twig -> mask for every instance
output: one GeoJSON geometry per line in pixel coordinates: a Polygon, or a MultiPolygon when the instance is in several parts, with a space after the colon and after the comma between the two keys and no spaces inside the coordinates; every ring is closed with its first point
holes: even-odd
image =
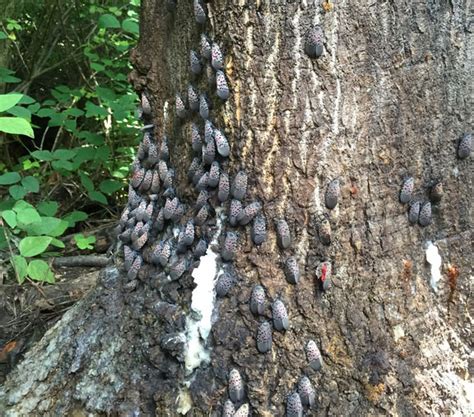
{"type": "Polygon", "coordinates": [[[74,256],[62,257],[54,258],[52,263],[54,267],[104,267],[111,262],[111,258],[106,257],[102,256],[92,255],[84,255],[80,256],[74,256]]]}

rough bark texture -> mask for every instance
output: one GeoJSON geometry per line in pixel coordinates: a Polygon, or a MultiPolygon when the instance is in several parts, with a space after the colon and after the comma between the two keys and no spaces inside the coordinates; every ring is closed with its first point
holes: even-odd
{"type": "MultiPolygon", "coordinates": [[[[115,268],[107,268],[97,289],[64,317],[13,372],[0,393],[0,405],[7,415],[78,415],[107,413],[115,415],[173,415],[192,401],[190,416],[219,415],[227,397],[227,376],[232,367],[240,370],[252,416],[284,416],[286,398],[302,375],[307,374],[316,388],[317,404],[307,415],[467,415],[474,412],[468,398],[471,318],[467,307],[471,294],[471,229],[472,161],[455,157],[458,138],[472,127],[472,38],[467,1],[330,2],[334,7],[325,13],[319,2],[242,2],[231,5],[224,0],[210,2],[206,32],[223,48],[231,96],[224,106],[216,102],[211,115],[217,127],[225,131],[232,147],[229,162],[224,165],[231,177],[242,168],[249,176],[248,202],[261,200],[269,231],[267,241],[259,248],[252,244],[248,227],[240,227],[239,251],[234,264],[240,279],[227,297],[217,300],[212,331],[207,341],[211,361],[186,376],[183,364],[183,342],[179,336],[185,329],[194,284],[190,273],[166,285],[142,278],[133,289],[115,268]],[[285,333],[273,332],[273,349],[264,355],[257,352],[255,338],[259,321],[249,310],[248,300],[254,284],[264,285],[269,300],[281,297],[289,311],[290,327],[285,333]],[[414,176],[417,193],[427,200],[427,187],[435,180],[443,180],[444,197],[433,209],[433,223],[425,228],[408,224],[406,207],[397,200],[401,184],[405,176],[414,176]],[[322,25],[326,38],[324,55],[315,61],[307,57],[303,49],[305,31],[316,22],[322,25]],[[444,272],[435,291],[425,253],[428,240],[438,246],[445,272],[450,265],[459,269],[459,278],[444,272]],[[318,372],[308,368],[303,346],[313,338],[321,349],[325,366],[318,372]],[[273,219],[286,217],[294,241],[284,252],[277,245],[273,219]],[[333,265],[333,288],[323,293],[314,275],[318,265],[328,259],[333,265]],[[328,182],[338,177],[342,183],[339,203],[333,211],[325,209],[324,194],[328,182]],[[303,276],[296,286],[285,280],[283,261],[292,254],[297,258],[303,276]],[[330,220],[333,243],[323,246],[316,230],[323,216],[330,220]]],[[[198,193],[187,183],[186,172],[191,159],[189,124],[177,121],[173,113],[175,92],[185,93],[189,80],[189,49],[198,49],[201,28],[195,22],[191,2],[179,2],[175,12],[168,12],[163,1],[142,0],[141,41],[132,58],[135,68],[130,78],[138,91],[147,90],[154,111],[155,137],[170,136],[170,164],[177,170],[177,189],[182,201],[192,206],[198,193]]],[[[209,90],[204,76],[193,81],[200,90],[209,90]]],[[[214,218],[199,233],[212,237],[214,218]]]]}

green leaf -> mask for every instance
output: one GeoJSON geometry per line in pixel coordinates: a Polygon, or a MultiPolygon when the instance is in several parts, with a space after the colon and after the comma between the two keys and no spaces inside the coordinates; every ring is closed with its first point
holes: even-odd
{"type": "Polygon", "coordinates": [[[75,163],[80,165],[82,163],[86,161],[91,161],[95,159],[95,153],[96,151],[94,147],[83,147],[79,149],[73,161],[75,163]]]}
{"type": "Polygon", "coordinates": [[[97,63],[92,62],[90,66],[91,66],[91,67],[94,71],[99,72],[103,71],[105,68],[106,67],[102,65],[97,63]]]}
{"type": "Polygon", "coordinates": [[[68,171],[72,171],[74,168],[71,162],[70,161],[62,160],[54,160],[52,163],[52,165],[53,169],[58,170],[63,169],[68,171]]]}
{"type": "Polygon", "coordinates": [[[87,112],[86,113],[86,117],[104,117],[108,116],[108,112],[106,109],[95,104],[90,101],[87,101],[85,107],[87,112]]]}
{"type": "Polygon", "coordinates": [[[116,17],[110,14],[105,14],[101,16],[100,17],[98,23],[99,23],[99,27],[104,28],[120,28],[120,23],[116,17]]]}
{"type": "Polygon", "coordinates": [[[27,176],[22,179],[21,183],[25,189],[29,192],[37,193],[39,190],[39,182],[35,177],[31,176],[27,176]]]}
{"type": "Polygon", "coordinates": [[[14,116],[23,118],[29,122],[31,122],[31,112],[27,109],[23,107],[17,106],[15,106],[10,109],[6,112],[14,116]]]}
{"type": "Polygon", "coordinates": [[[26,230],[29,235],[46,235],[54,237],[61,236],[68,227],[69,226],[68,222],[57,218],[51,217],[42,217],[40,221],[33,222],[27,226],[26,230]]]}
{"type": "Polygon", "coordinates": [[[78,134],[79,139],[83,139],[88,143],[94,145],[102,145],[104,142],[104,138],[98,134],[91,132],[87,131],[83,131],[78,134]]]}
{"type": "Polygon", "coordinates": [[[6,210],[2,212],[1,211],[1,215],[8,225],[9,227],[13,229],[14,228],[17,226],[17,218],[16,213],[12,210],[6,210]]]}
{"type": "Polygon", "coordinates": [[[52,161],[53,159],[52,153],[50,151],[46,150],[39,150],[31,153],[32,156],[42,161],[52,161]]]}
{"type": "Polygon", "coordinates": [[[25,258],[19,255],[14,255],[11,259],[14,268],[19,282],[21,285],[24,281],[27,274],[27,262],[25,258]]]}
{"type": "Polygon", "coordinates": [[[35,168],[39,168],[40,166],[38,162],[36,161],[32,161],[29,159],[25,159],[23,162],[23,170],[29,170],[35,168]]]}
{"type": "Polygon", "coordinates": [[[29,109],[30,113],[35,114],[40,110],[41,104],[39,103],[35,103],[28,106],[28,111],[29,109]]]}
{"type": "Polygon", "coordinates": [[[28,225],[32,223],[41,221],[41,217],[38,212],[35,208],[31,207],[32,208],[27,208],[17,211],[17,220],[20,225],[28,225]]]}
{"type": "Polygon", "coordinates": [[[38,204],[37,209],[40,213],[46,216],[50,216],[51,217],[55,215],[58,209],[59,205],[56,201],[45,201],[38,204]]]}
{"type": "Polygon", "coordinates": [[[29,277],[34,280],[39,281],[51,283],[55,283],[54,275],[49,266],[45,261],[41,260],[32,260],[28,265],[27,272],[29,277]]]}
{"type": "Polygon", "coordinates": [[[99,98],[111,101],[116,100],[117,96],[115,92],[111,89],[110,88],[102,87],[98,86],[97,88],[96,86],[96,92],[99,98]]]}
{"type": "Polygon", "coordinates": [[[9,185],[17,183],[21,180],[21,176],[16,172],[8,172],[0,176],[0,185],[9,185]]]}
{"type": "Polygon", "coordinates": [[[23,94],[22,97],[18,103],[19,104],[23,104],[28,105],[36,102],[37,101],[33,98],[27,95],[23,94]]]}
{"type": "Polygon", "coordinates": [[[0,31],[0,40],[3,40],[8,38],[7,34],[3,31],[0,31]]]}
{"type": "Polygon", "coordinates": [[[14,185],[10,187],[9,188],[9,192],[12,197],[16,200],[20,200],[21,199],[27,194],[27,190],[22,186],[18,185],[14,185]]]}
{"type": "Polygon", "coordinates": [[[54,109],[50,108],[42,108],[37,112],[37,116],[40,117],[50,117],[57,113],[58,112],[54,109]]]}
{"type": "Polygon", "coordinates": [[[105,162],[109,159],[110,155],[110,147],[105,145],[97,148],[95,158],[96,160],[105,162]]]}
{"type": "Polygon", "coordinates": [[[31,124],[26,120],[22,118],[16,117],[0,117],[0,131],[11,134],[19,134],[31,137],[32,138],[34,137],[34,133],[32,129],[31,124]]]}
{"type": "Polygon", "coordinates": [[[138,34],[139,32],[139,26],[135,19],[124,19],[122,23],[122,27],[124,31],[134,34],[138,34]]]}
{"type": "Polygon", "coordinates": [[[48,236],[39,236],[35,237],[26,237],[21,240],[19,244],[19,248],[21,256],[30,257],[37,256],[45,251],[51,242],[53,238],[48,236]]]}
{"type": "Polygon", "coordinates": [[[64,160],[68,160],[72,159],[76,155],[76,151],[75,150],[59,149],[55,151],[54,150],[53,157],[55,159],[64,160]]]}
{"type": "Polygon", "coordinates": [[[22,97],[22,94],[14,93],[10,94],[1,94],[0,97],[0,112],[6,111],[7,110],[13,107],[19,102],[22,97]]]}
{"type": "Polygon", "coordinates": [[[92,192],[94,189],[94,185],[92,181],[89,177],[88,175],[83,172],[80,172],[80,176],[81,182],[84,187],[88,192],[92,192]]]}
{"type": "Polygon", "coordinates": [[[92,249],[94,248],[92,244],[96,242],[96,237],[94,236],[89,236],[87,237],[82,234],[75,234],[74,238],[79,249],[83,250],[86,249],[92,249]]]}
{"type": "Polygon", "coordinates": [[[76,223],[82,221],[87,220],[88,216],[85,212],[79,211],[74,211],[64,216],[63,220],[67,221],[69,225],[69,227],[74,227],[76,223]]]}
{"type": "Polygon", "coordinates": [[[99,188],[103,193],[110,195],[114,193],[124,187],[124,184],[121,182],[113,180],[105,180],[100,183],[99,188]]]}
{"type": "Polygon", "coordinates": [[[101,203],[105,205],[109,204],[108,203],[106,196],[102,193],[97,191],[92,191],[88,193],[88,194],[91,201],[96,201],[101,203]]]}
{"type": "Polygon", "coordinates": [[[75,117],[79,117],[83,115],[84,115],[84,111],[77,108],[70,108],[65,111],[64,110],[64,114],[68,115],[69,116],[75,117]]]}
{"type": "Polygon", "coordinates": [[[22,210],[29,209],[34,209],[33,205],[32,205],[27,202],[23,200],[18,200],[14,205],[13,210],[17,213],[21,212],[22,210]]]}
{"type": "Polygon", "coordinates": [[[52,245],[59,248],[63,249],[65,248],[65,244],[60,240],[55,238],[53,238],[51,242],[51,246],[52,245]]]}

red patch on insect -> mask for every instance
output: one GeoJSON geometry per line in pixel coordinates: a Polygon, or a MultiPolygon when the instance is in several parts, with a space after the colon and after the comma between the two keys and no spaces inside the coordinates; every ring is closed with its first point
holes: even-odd
{"type": "Polygon", "coordinates": [[[323,283],[326,279],[327,269],[327,264],[323,264],[322,266],[321,273],[321,280],[323,283]]]}

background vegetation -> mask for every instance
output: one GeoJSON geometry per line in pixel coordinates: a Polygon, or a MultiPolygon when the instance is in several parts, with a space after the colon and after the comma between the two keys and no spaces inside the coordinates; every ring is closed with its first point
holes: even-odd
{"type": "Polygon", "coordinates": [[[63,0],[28,0],[18,1],[0,0],[0,137],[2,155],[0,162],[0,259],[11,273],[21,283],[26,279],[53,282],[55,278],[47,258],[94,248],[96,231],[111,225],[123,204],[127,176],[137,138],[136,106],[137,98],[127,81],[129,51],[137,42],[139,0],[93,0],[85,1],[63,0]]]}

